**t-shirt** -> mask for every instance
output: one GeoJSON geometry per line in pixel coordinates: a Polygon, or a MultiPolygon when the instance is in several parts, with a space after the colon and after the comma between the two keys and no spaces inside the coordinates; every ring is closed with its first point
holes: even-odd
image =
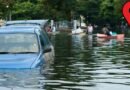
{"type": "Polygon", "coordinates": [[[93,32],[93,27],[92,26],[88,26],[88,32],[93,32]]]}

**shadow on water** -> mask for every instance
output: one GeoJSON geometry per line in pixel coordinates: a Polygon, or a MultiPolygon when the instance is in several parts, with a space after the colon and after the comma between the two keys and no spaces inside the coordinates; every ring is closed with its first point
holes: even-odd
{"type": "Polygon", "coordinates": [[[6,70],[0,71],[0,87],[12,88],[12,87],[17,89],[15,90],[19,90],[20,87],[21,89],[20,90],[24,90],[25,88],[32,90],[34,89],[39,90],[111,90],[130,90],[130,75],[129,77],[130,71],[130,49],[128,49],[130,45],[130,38],[126,37],[123,43],[123,46],[120,42],[114,41],[102,42],[102,43],[98,41],[96,37],[92,35],[87,35],[83,34],[77,35],[69,35],[65,33],[60,33],[62,34],[53,35],[52,34],[51,39],[55,48],[55,55],[56,53],[55,59],[53,63],[47,66],[46,66],[40,70],[39,69],[31,70],[21,70],[10,71],[6,70]]]}

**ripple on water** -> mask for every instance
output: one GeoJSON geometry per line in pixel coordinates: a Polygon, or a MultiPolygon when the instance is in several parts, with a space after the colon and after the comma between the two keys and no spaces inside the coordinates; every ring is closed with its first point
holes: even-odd
{"type": "Polygon", "coordinates": [[[53,64],[46,68],[42,68],[42,70],[20,70],[8,71],[4,70],[0,71],[0,90],[12,90],[11,87],[14,90],[130,90],[130,61],[130,50],[128,49],[130,45],[130,38],[126,38],[124,42],[124,46],[114,44],[116,45],[107,46],[109,45],[103,46],[98,46],[94,38],[92,42],[92,40],[88,40],[85,35],[84,38],[80,37],[75,37],[75,35],[72,39],[71,35],[66,36],[64,35],[55,35],[57,36],[53,37],[55,48],[56,55],[55,59],[54,64],[53,64]],[[92,45],[89,44],[91,43],[92,45]]]}

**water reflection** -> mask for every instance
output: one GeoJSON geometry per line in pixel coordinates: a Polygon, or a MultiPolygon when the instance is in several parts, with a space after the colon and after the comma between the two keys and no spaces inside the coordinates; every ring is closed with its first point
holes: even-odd
{"type": "Polygon", "coordinates": [[[45,86],[45,82],[43,82],[47,80],[46,79],[50,77],[52,73],[51,72],[52,68],[51,70],[51,64],[53,64],[53,62],[48,62],[44,65],[43,66],[43,67],[35,69],[0,69],[0,90],[44,90],[45,86]]]}
{"type": "Polygon", "coordinates": [[[99,46],[110,46],[110,47],[119,45],[123,46],[124,44],[124,40],[119,41],[116,39],[110,39],[102,38],[98,38],[96,37],[98,47],[99,46]]]}
{"type": "Polygon", "coordinates": [[[129,72],[130,66],[130,48],[129,50],[130,42],[130,38],[126,37],[123,43],[123,45],[119,44],[121,43],[116,41],[111,41],[107,43],[107,44],[103,42],[102,43],[98,41],[95,36],[89,35],[91,36],[83,35],[74,35],[62,34],[58,34],[54,36],[51,36],[51,39],[55,47],[56,57],[55,56],[55,61],[53,63],[46,66],[40,70],[31,70],[19,71],[21,70],[10,71],[6,70],[0,71],[0,85],[1,87],[10,88],[14,87],[15,88],[23,88],[29,90],[31,87],[31,90],[35,89],[40,90],[111,90],[130,90],[130,86],[129,88],[130,82],[130,70],[129,72]],[[104,45],[99,45],[99,43],[103,44],[104,45]]]}
{"type": "Polygon", "coordinates": [[[79,49],[79,48],[83,50],[84,49],[83,42],[83,36],[86,34],[81,34],[77,35],[72,35],[72,42],[71,40],[72,44],[72,48],[74,48],[77,49],[75,48],[79,49]]]}
{"type": "Polygon", "coordinates": [[[51,79],[53,83],[53,79],[59,80],[55,82],[59,83],[59,85],[51,85],[47,85],[47,87],[51,87],[57,89],[65,89],[87,90],[110,90],[108,89],[117,90],[115,89],[121,90],[123,89],[128,90],[130,89],[129,84],[129,70],[128,66],[130,66],[128,62],[129,58],[130,60],[130,54],[129,56],[130,51],[128,51],[128,47],[130,43],[129,41],[130,39],[126,40],[122,43],[125,45],[123,45],[115,40],[111,40],[108,42],[103,43],[103,45],[98,45],[99,43],[95,37],[91,35],[92,36],[86,36],[86,35],[81,37],[80,35],[71,36],[67,35],[69,36],[63,36],[66,38],[62,38],[62,43],[67,43],[63,45],[61,45],[57,44],[59,41],[58,39],[61,37],[56,37],[56,55],[56,59],[54,68],[54,72],[57,72],[51,79]],[[67,48],[67,45],[65,45],[69,42],[70,46],[69,44],[67,48]],[[59,48],[60,46],[60,50],[59,48]],[[62,46],[62,50],[61,48],[62,46]]]}
{"type": "Polygon", "coordinates": [[[5,87],[9,89],[10,87],[10,90],[18,89],[19,90],[21,87],[23,90],[27,88],[28,89],[32,90],[32,89],[36,90],[34,89],[38,90],[35,88],[39,88],[43,87],[43,84],[40,84],[39,78],[40,79],[45,79],[45,77],[41,76],[38,72],[37,74],[37,70],[0,70],[0,87],[5,87]]]}
{"type": "Polygon", "coordinates": [[[91,49],[93,45],[93,35],[89,35],[87,37],[88,41],[88,45],[91,49]]]}

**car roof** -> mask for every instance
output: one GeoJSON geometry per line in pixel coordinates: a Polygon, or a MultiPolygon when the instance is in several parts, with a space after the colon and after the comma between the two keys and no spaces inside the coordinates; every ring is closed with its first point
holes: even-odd
{"type": "Polygon", "coordinates": [[[10,27],[6,27],[4,28],[0,28],[0,33],[36,33],[38,31],[39,33],[39,28],[33,27],[25,27],[21,28],[20,26],[20,28],[10,27]]]}
{"type": "Polygon", "coordinates": [[[5,26],[11,25],[15,24],[13,25],[18,24],[27,24],[40,25],[44,25],[48,22],[47,18],[46,20],[21,20],[11,21],[7,21],[5,24],[5,26]]]}
{"type": "Polygon", "coordinates": [[[39,28],[40,30],[40,26],[36,25],[26,25],[28,26],[24,25],[17,25],[19,26],[15,25],[10,25],[8,26],[4,26],[0,27],[0,28],[4,28],[2,29],[7,28],[39,28]]]}

